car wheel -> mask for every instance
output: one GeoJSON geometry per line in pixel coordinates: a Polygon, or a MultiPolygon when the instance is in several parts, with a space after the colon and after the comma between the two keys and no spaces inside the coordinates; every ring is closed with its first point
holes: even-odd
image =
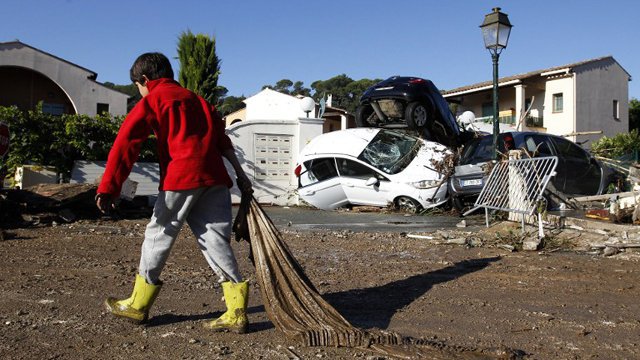
{"type": "Polygon", "coordinates": [[[405,112],[405,120],[408,127],[412,130],[417,130],[425,128],[429,119],[429,112],[427,107],[423,104],[419,102],[412,102],[407,105],[405,112]]]}
{"type": "Polygon", "coordinates": [[[356,110],[355,121],[357,127],[373,127],[377,126],[379,121],[377,117],[374,113],[373,108],[369,104],[363,105],[358,106],[356,110]]]}
{"type": "Polygon", "coordinates": [[[451,196],[450,198],[452,207],[458,211],[460,213],[462,213],[465,207],[462,199],[456,196],[451,196]]]}
{"type": "Polygon", "coordinates": [[[421,209],[421,205],[415,200],[409,197],[405,196],[401,196],[396,199],[395,204],[396,204],[396,208],[404,212],[410,213],[414,214],[419,212],[421,209]]]}

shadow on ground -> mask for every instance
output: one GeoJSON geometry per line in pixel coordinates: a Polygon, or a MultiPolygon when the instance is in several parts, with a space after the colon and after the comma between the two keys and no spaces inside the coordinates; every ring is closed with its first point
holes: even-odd
{"type": "Polygon", "coordinates": [[[463,276],[483,269],[492,263],[498,261],[501,257],[490,257],[490,258],[467,260],[438,270],[396,281],[380,286],[363,289],[356,289],[323,295],[324,299],[337,309],[342,315],[356,327],[367,328],[377,327],[383,329],[387,328],[391,319],[398,311],[411,303],[431,289],[434,285],[454,280],[463,276]]]}

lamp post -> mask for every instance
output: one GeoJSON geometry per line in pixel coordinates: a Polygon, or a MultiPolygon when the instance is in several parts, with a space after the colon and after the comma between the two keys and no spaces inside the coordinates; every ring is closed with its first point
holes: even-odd
{"type": "Polygon", "coordinates": [[[485,46],[491,53],[493,64],[493,158],[497,160],[497,146],[499,130],[498,113],[498,63],[500,54],[507,45],[512,26],[508,18],[507,14],[500,12],[501,8],[497,7],[492,9],[494,12],[485,15],[484,21],[480,27],[483,35],[485,46]]]}

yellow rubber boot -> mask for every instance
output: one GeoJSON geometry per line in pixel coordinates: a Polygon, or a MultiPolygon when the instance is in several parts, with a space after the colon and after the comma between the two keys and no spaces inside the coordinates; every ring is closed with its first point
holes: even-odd
{"type": "Polygon", "coordinates": [[[240,334],[245,333],[248,325],[248,320],[246,312],[248,301],[248,284],[246,281],[238,283],[228,281],[222,283],[223,292],[227,310],[222,316],[215,320],[204,323],[204,327],[216,331],[229,331],[240,334]]]}
{"type": "Polygon", "coordinates": [[[148,284],[144,278],[138,274],[136,276],[134,288],[130,297],[124,300],[120,300],[110,297],[105,300],[105,305],[108,311],[109,311],[116,316],[126,318],[137,323],[142,323],[147,321],[150,307],[152,306],[161,288],[162,284],[154,285],[148,284]]]}

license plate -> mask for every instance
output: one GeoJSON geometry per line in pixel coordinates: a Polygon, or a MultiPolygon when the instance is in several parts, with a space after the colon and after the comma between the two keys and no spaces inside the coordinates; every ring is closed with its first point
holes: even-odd
{"type": "Polygon", "coordinates": [[[481,186],[482,184],[482,179],[471,179],[469,180],[461,180],[460,182],[461,186],[465,187],[472,186],[481,186]]]}

